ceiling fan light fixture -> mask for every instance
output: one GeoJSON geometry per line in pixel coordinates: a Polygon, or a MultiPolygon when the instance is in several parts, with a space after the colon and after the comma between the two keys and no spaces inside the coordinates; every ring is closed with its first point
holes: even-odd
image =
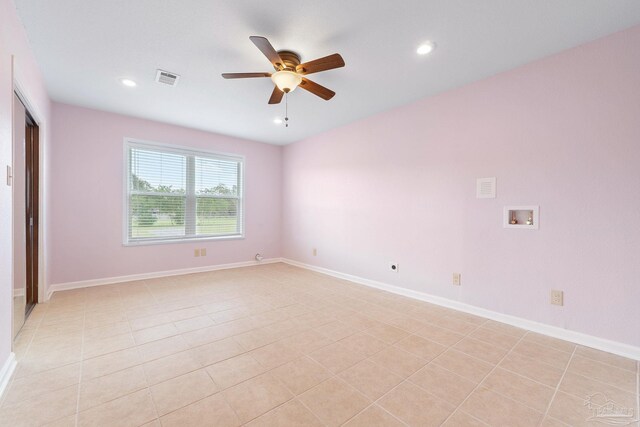
{"type": "Polygon", "coordinates": [[[293,91],[302,81],[302,77],[298,74],[292,71],[283,70],[274,73],[271,75],[271,79],[279,89],[283,92],[288,93],[293,91]]]}
{"type": "Polygon", "coordinates": [[[430,41],[427,41],[419,46],[416,51],[418,55],[426,55],[430,53],[434,50],[436,46],[434,42],[430,41]]]}

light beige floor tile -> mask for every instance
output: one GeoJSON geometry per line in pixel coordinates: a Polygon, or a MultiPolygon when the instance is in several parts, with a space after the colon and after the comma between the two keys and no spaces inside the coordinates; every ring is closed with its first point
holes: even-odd
{"type": "Polygon", "coordinates": [[[560,421],[550,417],[546,417],[543,421],[540,427],[572,427],[560,421]]]}
{"type": "Polygon", "coordinates": [[[506,397],[497,394],[483,387],[480,387],[470,395],[468,399],[460,406],[460,410],[472,415],[490,425],[519,427],[538,426],[542,420],[543,414],[506,397]]]}
{"type": "Polygon", "coordinates": [[[405,379],[420,369],[428,363],[426,360],[398,348],[391,346],[373,355],[368,359],[375,363],[390,370],[405,379]]]}
{"type": "Polygon", "coordinates": [[[239,319],[244,318],[249,316],[249,313],[247,309],[243,307],[238,307],[225,310],[214,312],[208,314],[211,319],[217,324],[220,324],[239,319]]]}
{"type": "Polygon", "coordinates": [[[173,354],[187,350],[190,348],[189,346],[182,336],[174,336],[171,337],[151,342],[137,346],[140,357],[142,361],[147,362],[173,354]]]}
{"type": "Polygon", "coordinates": [[[514,372],[549,386],[552,387],[556,387],[560,380],[564,372],[564,370],[546,364],[534,359],[515,353],[509,353],[500,364],[500,367],[514,372]]]}
{"type": "Polygon", "coordinates": [[[464,338],[464,335],[447,329],[436,326],[431,324],[425,323],[425,325],[416,331],[415,330],[414,334],[438,343],[442,345],[449,346],[453,345],[457,342],[464,338]]]}
{"type": "Polygon", "coordinates": [[[633,407],[636,403],[636,394],[627,392],[608,384],[580,375],[567,372],[564,377],[560,385],[559,390],[579,398],[586,399],[590,396],[594,395],[598,393],[602,393],[615,402],[625,407],[633,407]]]}
{"type": "Polygon", "coordinates": [[[460,341],[455,345],[452,348],[491,364],[496,364],[502,360],[508,351],[507,349],[475,339],[467,337],[460,341]]]}
{"type": "Polygon", "coordinates": [[[482,328],[486,328],[501,333],[513,336],[519,338],[523,337],[527,332],[526,330],[509,325],[491,320],[488,320],[484,325],[483,323],[482,328]]]}
{"type": "Polygon", "coordinates": [[[236,356],[245,352],[245,350],[232,338],[227,338],[197,347],[190,350],[195,359],[203,366],[207,366],[236,356]]]}
{"type": "Polygon", "coordinates": [[[637,368],[637,361],[602,351],[587,347],[581,346],[577,346],[576,353],[574,354],[587,358],[619,368],[635,372],[637,368]]]}
{"type": "Polygon", "coordinates": [[[286,338],[290,337],[301,332],[305,331],[306,329],[292,319],[288,319],[283,321],[271,324],[264,328],[264,329],[279,341],[286,338]]]}
{"type": "Polygon", "coordinates": [[[293,349],[303,354],[308,354],[333,343],[332,341],[318,332],[312,330],[308,330],[283,339],[281,341],[293,349]]]}
{"type": "Polygon", "coordinates": [[[377,405],[372,405],[351,419],[345,425],[345,427],[402,427],[406,425],[401,422],[386,411],[377,405]]]}
{"type": "Polygon", "coordinates": [[[313,329],[314,331],[318,332],[329,339],[335,342],[359,332],[359,329],[355,327],[345,323],[338,320],[330,322],[313,329]]]}
{"type": "Polygon", "coordinates": [[[445,316],[437,319],[433,321],[434,324],[440,327],[451,330],[457,333],[461,334],[466,335],[477,329],[478,326],[465,321],[450,317],[445,316]]]}
{"type": "Polygon", "coordinates": [[[454,350],[449,350],[433,360],[433,363],[438,365],[473,382],[479,382],[493,369],[493,365],[480,360],[461,352],[454,350]]]}
{"type": "Polygon", "coordinates": [[[271,369],[282,365],[302,356],[302,354],[282,342],[276,342],[254,350],[249,353],[252,357],[267,369],[271,369]]]}
{"type": "Polygon", "coordinates": [[[432,360],[447,349],[445,346],[416,335],[411,335],[395,343],[394,345],[427,361],[432,360]]]}
{"type": "Polygon", "coordinates": [[[175,410],[211,395],[217,392],[217,388],[215,384],[204,369],[200,369],[155,385],[151,387],[151,391],[159,417],[165,415],[175,410]]]}
{"type": "Polygon", "coordinates": [[[80,379],[80,363],[69,365],[28,376],[14,379],[5,393],[4,400],[0,401],[5,405],[28,400],[36,397],[42,394],[71,386],[78,383],[80,379]]]}
{"type": "Polygon", "coordinates": [[[334,377],[311,389],[299,396],[299,400],[308,408],[327,426],[337,426],[342,424],[364,409],[370,404],[370,400],[342,380],[334,377]]]}
{"type": "Polygon", "coordinates": [[[458,410],[443,424],[443,427],[486,427],[489,425],[475,418],[470,415],[458,410]]]}
{"type": "Polygon", "coordinates": [[[84,335],[85,339],[92,339],[107,338],[112,336],[130,333],[130,328],[129,324],[126,320],[122,320],[117,322],[92,328],[88,328],[84,330],[84,335]]]}
{"type": "Polygon", "coordinates": [[[515,336],[499,332],[486,327],[481,327],[476,330],[472,332],[469,336],[475,339],[509,350],[514,347],[521,338],[515,336]]]}
{"type": "Polygon", "coordinates": [[[130,332],[125,333],[108,337],[92,338],[86,338],[83,347],[83,358],[88,359],[106,354],[133,347],[135,343],[130,332]]]}
{"type": "Polygon", "coordinates": [[[439,426],[445,421],[454,410],[454,406],[434,396],[415,385],[408,382],[404,382],[399,386],[391,391],[378,401],[378,404],[387,411],[410,426],[439,426]]]}
{"type": "Polygon", "coordinates": [[[365,358],[365,356],[351,351],[339,342],[338,342],[322,348],[308,355],[326,368],[335,374],[336,374],[354,365],[365,358]]]}
{"type": "Polygon", "coordinates": [[[268,425],[280,426],[301,425],[428,425],[444,422],[446,426],[528,425],[531,421],[543,427],[593,426],[584,398],[611,399],[620,406],[634,406],[637,390],[635,361],[432,304],[417,301],[282,264],[271,264],[245,268],[146,280],[55,293],[50,302],[36,306],[14,345],[20,364],[0,406],[0,425],[40,424],[61,427],[76,427],[76,409],[79,404],[78,425],[123,425],[160,427],[156,402],[164,425],[268,425]],[[14,416],[23,408],[37,406],[39,410],[29,419],[14,416]],[[405,417],[403,421],[382,407],[382,402],[405,417]],[[561,378],[555,401],[548,403],[561,378]]]}
{"type": "Polygon", "coordinates": [[[250,316],[251,320],[256,327],[263,327],[273,323],[287,319],[288,317],[286,314],[279,310],[271,310],[250,316]]]}
{"type": "Polygon", "coordinates": [[[592,409],[585,405],[586,399],[580,398],[562,392],[558,392],[555,397],[549,409],[548,416],[573,427],[590,427],[602,425],[607,425],[590,419],[594,414],[592,409]]]}
{"type": "Polygon", "coordinates": [[[84,361],[82,367],[82,379],[83,381],[102,376],[138,365],[142,363],[142,361],[136,348],[128,349],[108,354],[84,361]]]}
{"type": "Polygon", "coordinates": [[[223,392],[227,401],[235,411],[242,423],[246,423],[280,405],[291,399],[294,396],[287,390],[285,386],[269,373],[266,373],[246,381],[230,388],[223,392]]]}
{"type": "Polygon", "coordinates": [[[410,333],[414,333],[419,330],[425,327],[426,323],[422,321],[418,320],[406,315],[401,315],[391,320],[386,323],[404,330],[410,333]]]}
{"type": "Polygon", "coordinates": [[[45,349],[37,350],[30,348],[26,356],[21,360],[19,365],[14,374],[15,378],[20,378],[35,374],[41,373],[49,370],[77,363],[81,361],[81,348],[79,345],[77,348],[59,349],[55,351],[50,351],[45,349]]]}
{"type": "Polygon", "coordinates": [[[75,385],[58,390],[51,391],[29,399],[9,404],[4,404],[0,410],[0,423],[4,426],[34,426],[41,425],[55,421],[75,413],[77,405],[78,385],[75,385]]]}
{"type": "Polygon", "coordinates": [[[361,331],[375,326],[379,323],[373,319],[367,316],[357,313],[341,318],[340,320],[345,323],[350,325],[361,331]]]}
{"type": "Polygon", "coordinates": [[[214,321],[210,317],[206,315],[202,315],[200,316],[186,319],[174,322],[174,324],[180,333],[188,332],[209,327],[214,325],[214,321]]]}
{"type": "Polygon", "coordinates": [[[172,319],[165,313],[158,313],[160,314],[155,314],[130,320],[131,330],[134,331],[150,328],[161,325],[171,323],[172,319]]]}
{"type": "Polygon", "coordinates": [[[203,427],[207,426],[214,427],[235,427],[240,425],[240,421],[233,410],[228,404],[221,393],[217,393],[161,417],[161,423],[163,427],[203,427]]]}
{"type": "Polygon", "coordinates": [[[260,364],[248,354],[243,354],[206,367],[208,373],[220,389],[225,389],[257,376],[265,372],[266,368],[260,364]]]}
{"type": "Polygon", "coordinates": [[[268,330],[261,328],[236,335],[233,337],[246,351],[250,351],[264,346],[272,343],[278,341],[279,338],[275,336],[268,330]]]}
{"type": "Polygon", "coordinates": [[[637,374],[628,370],[622,369],[576,355],[572,359],[567,372],[582,375],[614,386],[631,393],[637,393],[637,374]]]}
{"type": "Polygon", "coordinates": [[[402,382],[404,378],[369,360],[364,360],[343,372],[338,376],[370,399],[375,400],[379,398],[394,387],[402,382]]]}
{"type": "Polygon", "coordinates": [[[308,357],[304,356],[281,366],[271,371],[271,374],[283,383],[294,395],[298,395],[313,387],[332,376],[333,374],[317,362],[308,357]]]}
{"type": "Polygon", "coordinates": [[[308,308],[302,304],[296,303],[284,307],[280,310],[285,314],[290,317],[295,317],[304,314],[308,312],[308,308]]]}
{"type": "Polygon", "coordinates": [[[144,371],[141,366],[137,366],[110,374],[87,381],[83,381],[80,386],[79,405],[79,410],[82,411],[99,405],[139,390],[147,388],[147,383],[145,378],[144,371]]]}
{"type": "Polygon", "coordinates": [[[65,417],[52,422],[51,423],[43,424],[44,427],[76,427],[76,414],[68,416],[65,417]]]}
{"type": "Polygon", "coordinates": [[[261,416],[247,424],[247,427],[289,427],[293,426],[300,427],[324,427],[318,418],[314,415],[303,405],[298,400],[294,399],[274,409],[261,416]]]}
{"type": "Polygon", "coordinates": [[[186,351],[178,353],[148,362],[142,365],[149,385],[154,385],[202,368],[202,366],[194,356],[191,351],[186,351]]]}
{"type": "Polygon", "coordinates": [[[147,388],[125,396],[124,396],[78,414],[78,427],[93,426],[98,427],[114,425],[136,427],[156,419],[156,415],[151,397],[147,388]]]}
{"type": "Polygon", "coordinates": [[[384,324],[365,330],[366,333],[373,336],[378,339],[387,343],[388,344],[392,344],[408,336],[409,334],[408,332],[402,329],[389,325],[384,324]]]}
{"type": "Polygon", "coordinates": [[[529,357],[560,369],[565,369],[571,357],[571,353],[558,350],[528,341],[521,340],[513,349],[513,352],[529,357]]]}
{"type": "Polygon", "coordinates": [[[168,312],[167,314],[171,320],[171,321],[176,322],[184,321],[184,320],[198,317],[206,314],[202,308],[195,306],[197,307],[189,307],[181,309],[168,312]]]}
{"type": "Polygon", "coordinates": [[[179,333],[176,327],[171,323],[167,323],[169,324],[165,324],[135,331],[132,333],[135,341],[138,345],[147,343],[169,337],[177,335],[179,333]]]}
{"type": "Polygon", "coordinates": [[[561,351],[569,353],[573,353],[574,349],[576,348],[576,344],[570,342],[555,338],[543,335],[533,332],[528,332],[522,341],[535,343],[541,345],[555,349],[561,351]]]}
{"type": "Polygon", "coordinates": [[[417,385],[431,394],[456,406],[462,403],[465,399],[477,385],[477,383],[464,378],[435,364],[429,364],[408,378],[409,381],[417,385]]]}
{"type": "Polygon", "coordinates": [[[499,394],[507,396],[540,412],[545,412],[555,392],[555,389],[510,372],[500,368],[496,368],[483,382],[482,385],[487,388],[499,394]]]}
{"type": "Polygon", "coordinates": [[[365,356],[370,356],[384,349],[390,345],[370,335],[363,332],[360,332],[347,337],[339,341],[346,348],[355,353],[359,353],[365,356]]]}

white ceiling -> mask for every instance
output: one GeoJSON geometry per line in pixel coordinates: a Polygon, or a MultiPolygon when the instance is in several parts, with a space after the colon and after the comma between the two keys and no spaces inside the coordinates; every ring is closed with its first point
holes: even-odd
{"type": "Polygon", "coordinates": [[[640,1],[634,0],[315,0],[99,0],[15,0],[52,99],[61,102],[151,119],[276,144],[286,144],[423,97],[461,86],[640,23],[640,1]],[[268,61],[247,38],[251,35],[265,35],[277,49],[288,49],[300,52],[303,62],[337,52],[343,55],[347,67],[309,76],[313,80],[334,90],[338,94],[328,102],[299,89],[289,96],[290,128],[274,125],[273,118],[284,115],[284,104],[274,106],[266,104],[273,87],[270,79],[224,80],[219,75],[224,72],[273,71],[268,61]],[[153,82],[157,67],[182,75],[178,87],[169,87],[153,82]],[[415,54],[416,47],[424,40],[436,41],[438,48],[426,58],[415,54]],[[139,85],[132,89],[120,85],[119,77],[133,78],[139,85]]]}

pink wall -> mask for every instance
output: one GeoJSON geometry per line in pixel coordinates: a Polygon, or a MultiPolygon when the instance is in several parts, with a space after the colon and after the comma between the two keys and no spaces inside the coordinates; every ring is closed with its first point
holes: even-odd
{"type": "Polygon", "coordinates": [[[281,215],[281,147],[260,143],[109,113],[56,103],[53,109],[55,150],[52,156],[52,200],[51,219],[52,223],[51,284],[57,284],[86,280],[246,261],[251,261],[258,252],[269,258],[280,256],[281,215]],[[130,247],[123,246],[123,137],[130,137],[139,139],[245,155],[245,239],[237,240],[166,244],[130,247]],[[194,258],[194,248],[207,248],[207,257],[194,258]]]}
{"type": "Polygon", "coordinates": [[[283,256],[330,269],[629,344],[640,346],[640,80],[640,26],[494,77],[363,120],[284,148],[283,256]],[[503,205],[540,205],[540,229],[536,231],[503,229],[502,212],[503,205]],[[475,199],[476,178],[497,176],[498,199],[475,199]],[[549,305],[550,289],[565,290],[565,307],[549,305]],[[462,272],[462,287],[451,286],[452,272],[462,272]],[[388,271],[389,261],[400,263],[399,274],[388,271]]]}
{"type": "MultiPolygon", "coordinates": [[[[16,12],[14,3],[10,0],[0,0],[0,172],[2,176],[0,183],[0,371],[4,365],[11,351],[12,341],[12,254],[12,188],[5,185],[6,165],[12,164],[12,153],[13,93],[14,81],[18,83],[38,120],[41,132],[41,160],[43,164],[43,180],[48,173],[49,131],[50,102],[37,64],[31,52],[25,32],[16,12]]],[[[45,247],[48,243],[47,212],[47,186],[42,185],[41,234],[45,247]]],[[[41,266],[46,278],[46,262],[43,258],[41,266]]]]}

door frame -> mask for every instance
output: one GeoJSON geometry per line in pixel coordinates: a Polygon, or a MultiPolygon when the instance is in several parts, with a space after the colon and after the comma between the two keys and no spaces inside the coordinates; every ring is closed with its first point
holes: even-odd
{"type": "MultiPolygon", "coordinates": [[[[45,234],[46,208],[46,197],[45,176],[46,170],[45,165],[46,153],[43,142],[46,134],[46,124],[43,120],[44,115],[40,109],[36,107],[34,103],[30,101],[31,98],[28,90],[14,74],[13,85],[14,91],[29,113],[32,119],[39,128],[38,149],[38,187],[39,191],[38,198],[38,217],[39,217],[37,234],[38,240],[38,264],[37,268],[38,274],[38,294],[36,297],[36,304],[48,301],[46,278],[45,247],[46,242],[44,238],[45,234]]],[[[15,61],[14,63],[14,73],[15,71],[15,61]]]]}
{"type": "Polygon", "coordinates": [[[39,131],[39,126],[29,111],[25,108],[25,175],[31,177],[32,181],[25,181],[26,199],[25,213],[26,215],[25,222],[26,240],[25,238],[26,260],[26,286],[35,281],[36,295],[33,294],[33,288],[29,286],[25,289],[25,301],[26,311],[25,316],[28,316],[38,302],[40,285],[39,268],[39,260],[40,256],[39,249],[40,242],[39,235],[40,213],[39,202],[40,185],[39,176],[40,172],[39,131]]]}

